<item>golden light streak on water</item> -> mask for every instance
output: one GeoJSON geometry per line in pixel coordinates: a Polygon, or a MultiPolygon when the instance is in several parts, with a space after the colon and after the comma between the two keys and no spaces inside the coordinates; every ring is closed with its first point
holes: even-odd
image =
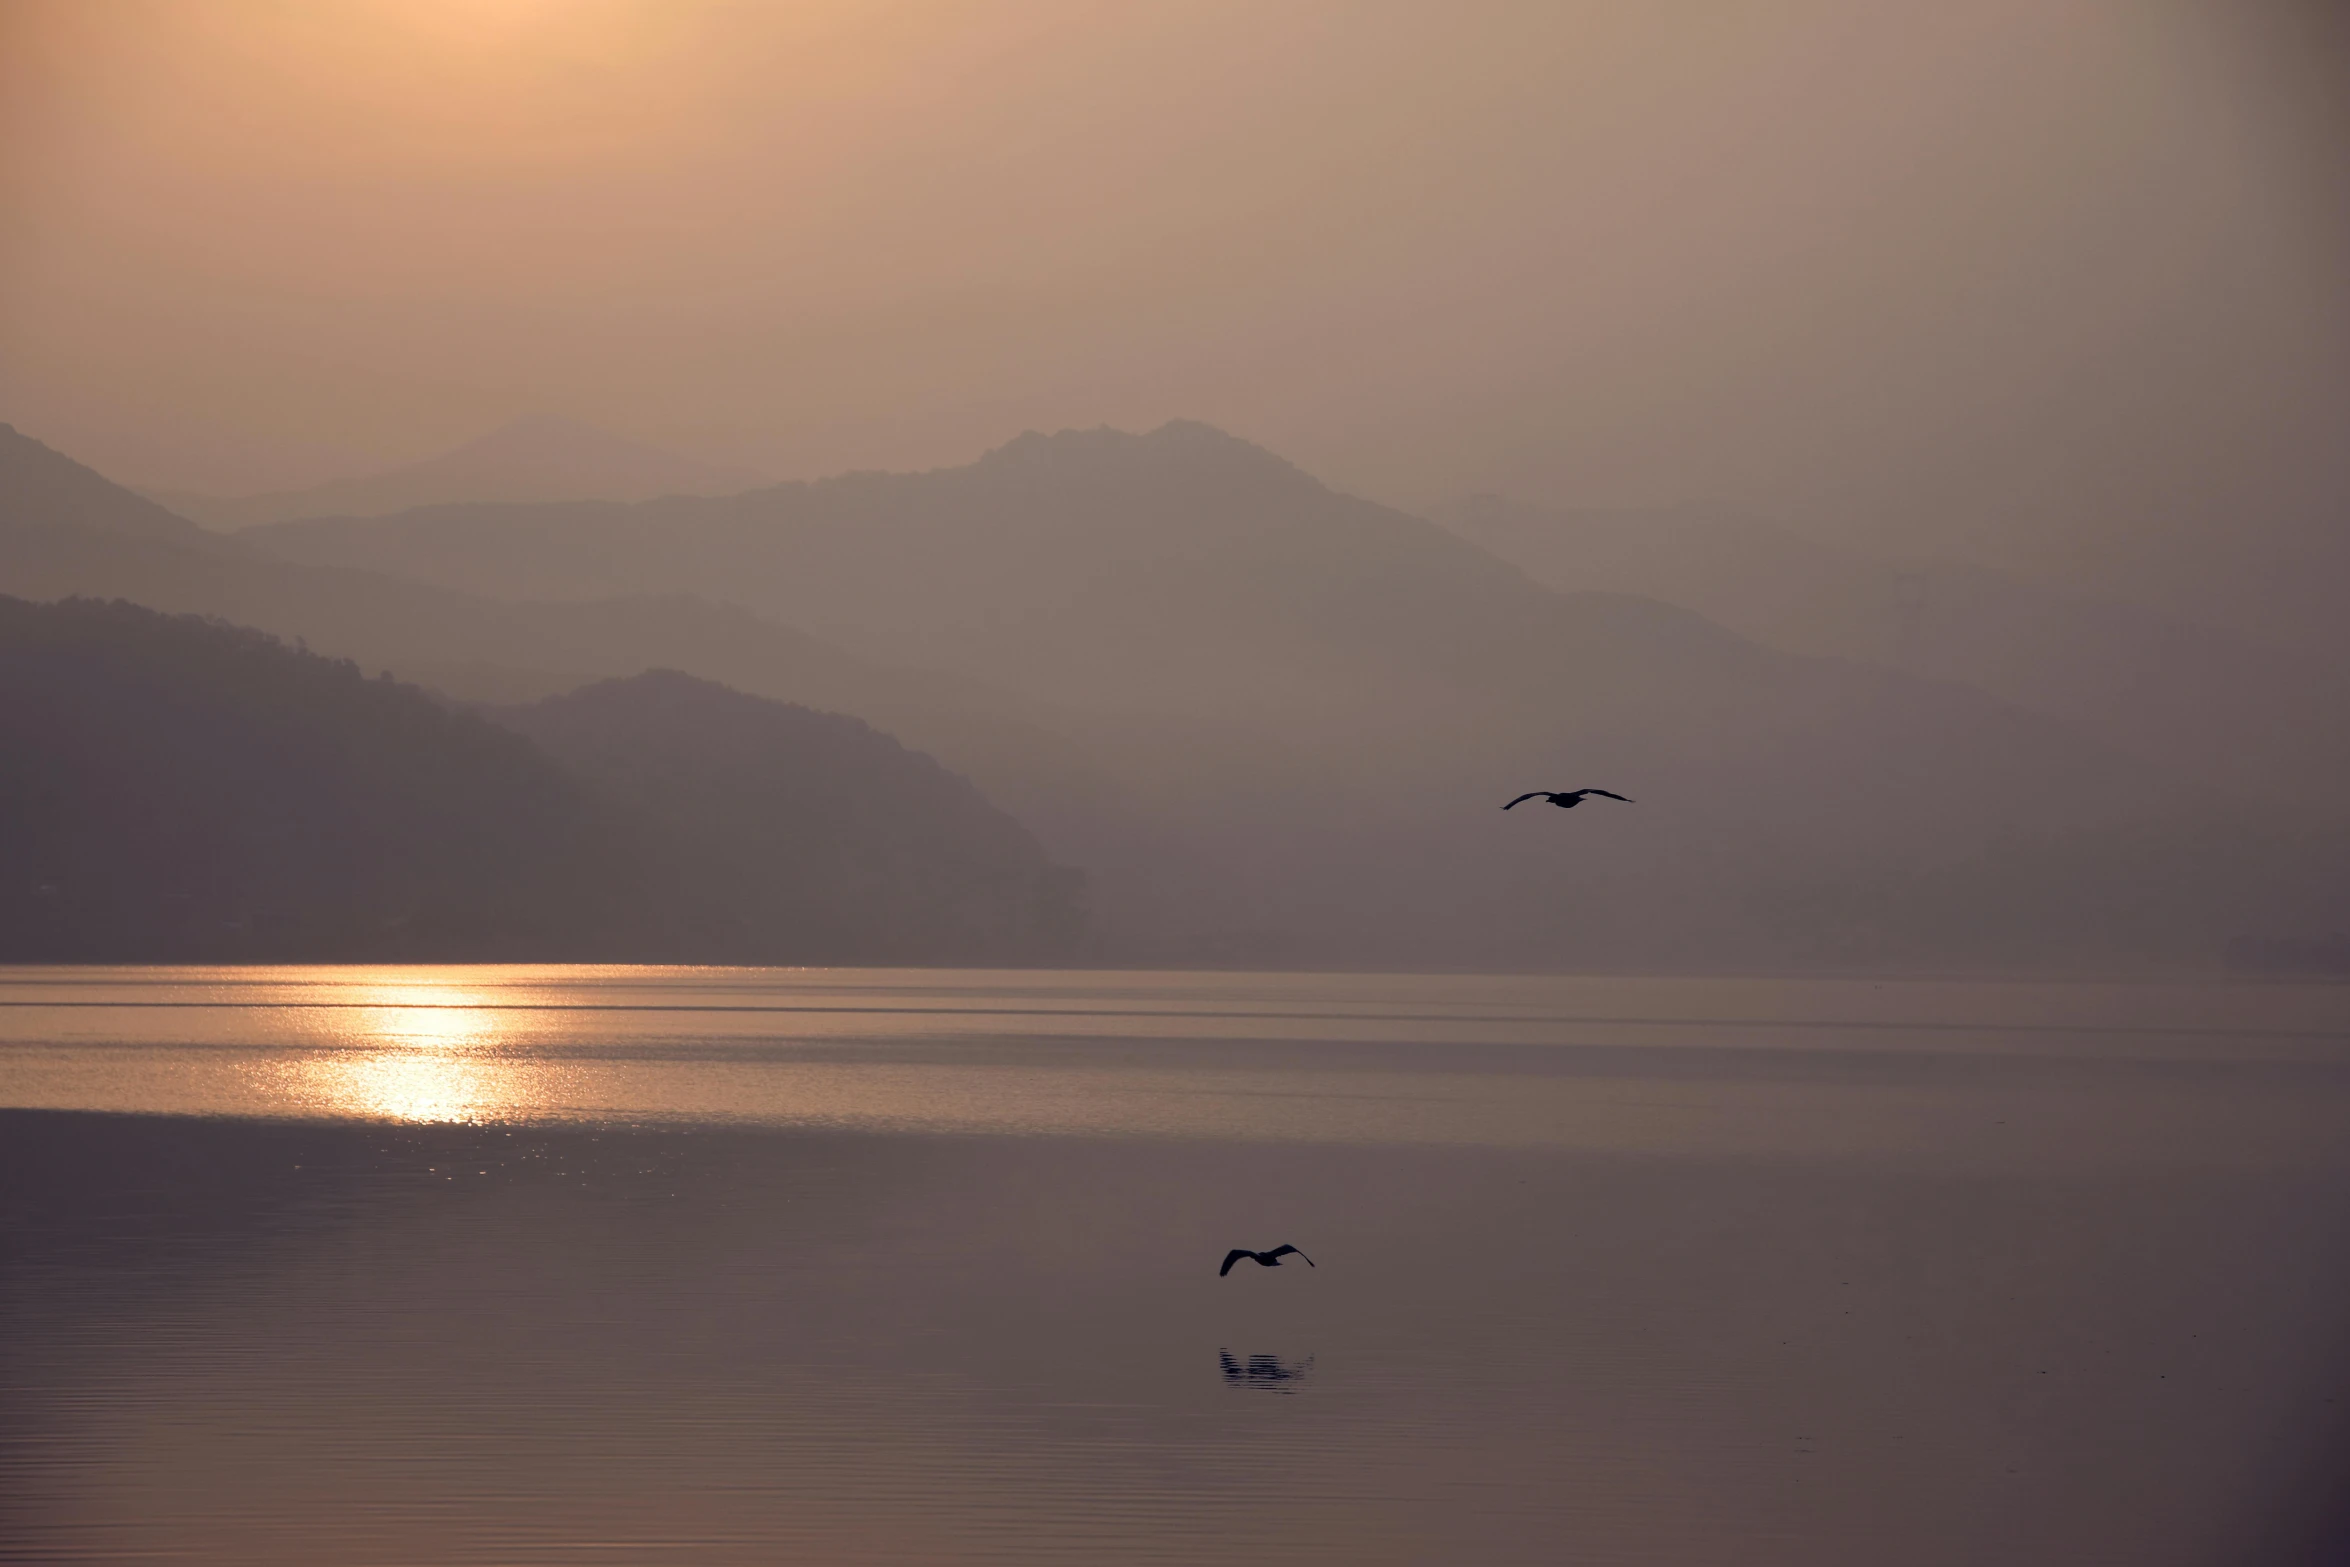
{"type": "Polygon", "coordinates": [[[550,1108],[549,1088],[562,1069],[512,1057],[514,1014],[486,1007],[484,997],[471,986],[406,970],[377,983],[364,976],[350,994],[358,1006],[320,1015],[320,1032],[336,1040],[337,1048],[259,1067],[269,1093],[300,1112],[421,1123],[473,1123],[526,1117],[550,1108]]]}

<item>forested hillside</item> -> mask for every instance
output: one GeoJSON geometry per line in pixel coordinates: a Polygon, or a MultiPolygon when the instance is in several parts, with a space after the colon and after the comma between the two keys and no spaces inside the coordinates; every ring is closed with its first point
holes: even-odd
{"type": "Polygon", "coordinates": [[[665,946],[698,961],[925,961],[1079,954],[1083,928],[1078,873],[1052,865],[1029,833],[967,781],[855,718],[757,699],[672,671],[652,671],[491,715],[533,741],[617,815],[633,823],[653,903],[672,913],[665,946]]]}
{"type": "Polygon", "coordinates": [[[38,605],[0,597],[0,961],[544,958],[796,962],[1038,958],[1064,954],[1081,935],[1072,879],[962,779],[852,720],[814,714],[672,676],[525,713],[517,725],[546,733],[551,746],[417,689],[223,623],[91,600],[38,605]],[[637,766],[637,783],[617,788],[599,734],[637,766]],[[696,715],[723,714],[726,735],[696,734],[696,715]]]}

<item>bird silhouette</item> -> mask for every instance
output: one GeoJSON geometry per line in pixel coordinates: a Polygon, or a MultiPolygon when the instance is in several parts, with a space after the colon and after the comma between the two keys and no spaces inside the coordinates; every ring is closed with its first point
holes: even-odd
{"type": "Polygon", "coordinates": [[[1309,1267],[1315,1266],[1311,1258],[1294,1245],[1285,1244],[1268,1251],[1253,1251],[1241,1248],[1235,1248],[1227,1254],[1219,1270],[1219,1278],[1227,1275],[1236,1263],[1244,1259],[1252,1260],[1266,1267],[1276,1267],[1281,1265],[1280,1260],[1284,1255],[1295,1254],[1308,1262],[1309,1267]]]}
{"type": "Polygon", "coordinates": [[[1561,809],[1572,809],[1588,797],[1596,795],[1628,803],[1635,803],[1628,798],[1604,789],[1588,788],[1571,791],[1534,791],[1523,794],[1501,808],[1506,811],[1527,800],[1544,799],[1561,809]]]}
{"type": "Polygon", "coordinates": [[[1314,1357],[1309,1355],[1301,1361],[1289,1362],[1274,1354],[1252,1354],[1243,1359],[1226,1350],[1219,1350],[1219,1359],[1222,1378],[1227,1385],[1253,1388],[1280,1393],[1290,1393],[1296,1390],[1278,1384],[1301,1381],[1309,1376],[1314,1366],[1314,1357]]]}

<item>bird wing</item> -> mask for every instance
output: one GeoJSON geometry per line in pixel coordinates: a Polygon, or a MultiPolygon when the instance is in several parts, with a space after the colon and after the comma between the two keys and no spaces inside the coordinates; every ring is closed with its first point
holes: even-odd
{"type": "Polygon", "coordinates": [[[1255,1255],[1246,1249],[1236,1248],[1227,1254],[1219,1270],[1219,1277],[1225,1276],[1238,1261],[1255,1255]]]}
{"type": "Polygon", "coordinates": [[[1596,795],[1628,803],[1636,803],[1628,798],[1604,789],[1586,789],[1578,792],[1584,795],[1596,795]]]}
{"type": "Polygon", "coordinates": [[[1536,791],[1523,794],[1502,807],[1505,811],[1512,808],[1517,804],[1533,799],[1546,797],[1543,791],[1536,791]]]}
{"type": "Polygon", "coordinates": [[[1275,1259],[1283,1255],[1294,1254],[1307,1261],[1310,1267],[1315,1266],[1312,1259],[1295,1246],[1290,1244],[1285,1244],[1264,1255],[1275,1259]]]}

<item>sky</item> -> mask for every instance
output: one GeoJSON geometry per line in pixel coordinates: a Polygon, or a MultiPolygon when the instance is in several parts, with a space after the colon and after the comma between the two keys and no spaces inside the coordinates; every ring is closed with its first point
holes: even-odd
{"type": "Polygon", "coordinates": [[[778,477],[958,463],[1025,430],[1200,418],[1266,444],[1340,487],[1421,510],[1491,491],[1554,506],[1700,504],[1803,517],[1900,545],[2024,559],[2176,535],[2339,528],[2350,493],[2350,222],[2338,8],[2289,0],[1986,0],[1932,7],[1869,0],[1171,3],[589,0],[0,0],[0,417],[125,481],[230,494],[304,484],[426,457],[523,413],[555,413],[778,477]]]}

